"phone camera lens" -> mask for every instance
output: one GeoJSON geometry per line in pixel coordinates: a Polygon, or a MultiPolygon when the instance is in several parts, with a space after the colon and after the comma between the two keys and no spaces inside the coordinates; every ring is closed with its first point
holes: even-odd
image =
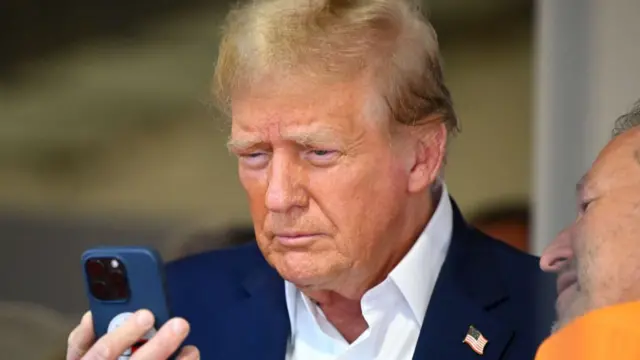
{"type": "Polygon", "coordinates": [[[112,290],[113,288],[115,298],[120,299],[124,299],[128,298],[129,294],[128,285],[127,279],[123,272],[119,269],[112,269],[109,275],[109,285],[112,290]]]}
{"type": "Polygon", "coordinates": [[[126,268],[123,262],[113,257],[105,257],[103,258],[95,258],[87,260],[85,264],[85,269],[88,279],[90,291],[95,298],[101,301],[125,301],[129,299],[130,293],[126,268]]]}
{"type": "Polygon", "coordinates": [[[96,259],[92,259],[86,262],[86,270],[89,277],[93,279],[96,278],[100,278],[104,276],[106,269],[104,265],[100,260],[96,259]]]}
{"type": "Polygon", "coordinates": [[[109,296],[108,291],[108,286],[102,281],[98,281],[91,284],[91,291],[92,293],[97,299],[102,300],[107,300],[109,296]]]}
{"type": "Polygon", "coordinates": [[[124,283],[123,285],[119,285],[115,287],[114,288],[114,299],[121,300],[125,300],[129,298],[129,292],[128,288],[124,283]]]}
{"type": "Polygon", "coordinates": [[[120,265],[121,266],[109,268],[108,277],[108,285],[114,300],[123,300],[128,299],[129,295],[129,291],[128,282],[124,267],[120,265]]]}
{"type": "Polygon", "coordinates": [[[112,270],[109,274],[109,282],[114,285],[118,286],[122,285],[126,283],[126,278],[123,273],[119,270],[112,270]]]}

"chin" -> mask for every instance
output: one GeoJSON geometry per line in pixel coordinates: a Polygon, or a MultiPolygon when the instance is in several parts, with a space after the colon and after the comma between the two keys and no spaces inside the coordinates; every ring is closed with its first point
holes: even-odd
{"type": "Polygon", "coordinates": [[[336,276],[338,266],[330,266],[333,264],[327,264],[324,257],[314,256],[313,254],[301,252],[289,252],[278,254],[274,256],[272,264],[281,277],[299,287],[306,288],[314,288],[319,287],[328,282],[336,276]]]}
{"type": "Polygon", "coordinates": [[[293,253],[295,254],[287,253],[281,253],[274,256],[272,263],[275,268],[282,277],[288,281],[296,283],[301,282],[306,282],[321,276],[322,272],[319,268],[317,262],[313,261],[313,257],[307,254],[293,253]]]}
{"type": "Polygon", "coordinates": [[[553,324],[552,331],[555,332],[561,329],[565,326],[570,323],[577,318],[585,314],[589,311],[589,307],[588,298],[583,294],[577,293],[575,297],[570,300],[566,305],[561,308],[558,308],[558,320],[553,324]]]}
{"type": "Polygon", "coordinates": [[[287,281],[293,284],[298,288],[302,290],[313,291],[321,290],[326,287],[324,285],[326,282],[327,277],[322,274],[308,272],[288,271],[282,271],[278,270],[281,276],[287,281]]]}

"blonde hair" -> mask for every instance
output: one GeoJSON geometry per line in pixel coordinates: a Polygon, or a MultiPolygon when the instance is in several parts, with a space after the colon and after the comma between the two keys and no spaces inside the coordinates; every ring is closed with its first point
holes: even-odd
{"type": "Polygon", "coordinates": [[[253,0],[243,6],[233,9],[226,18],[214,79],[214,96],[225,113],[230,111],[232,93],[248,89],[265,77],[303,76],[310,81],[315,80],[347,79],[353,76],[371,75],[377,95],[392,118],[400,123],[414,125],[436,114],[452,134],[459,130],[458,120],[453,109],[450,93],[444,83],[436,33],[413,0],[253,0]]]}

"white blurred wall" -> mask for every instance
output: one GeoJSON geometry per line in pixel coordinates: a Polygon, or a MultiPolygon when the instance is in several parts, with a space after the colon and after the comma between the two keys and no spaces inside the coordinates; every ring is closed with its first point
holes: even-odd
{"type": "Polygon", "coordinates": [[[640,96],[640,1],[634,0],[538,0],[537,4],[536,35],[536,58],[534,136],[534,193],[536,221],[532,251],[538,254],[554,236],[575,218],[575,184],[586,170],[609,139],[615,118],[624,113],[640,96]]]}

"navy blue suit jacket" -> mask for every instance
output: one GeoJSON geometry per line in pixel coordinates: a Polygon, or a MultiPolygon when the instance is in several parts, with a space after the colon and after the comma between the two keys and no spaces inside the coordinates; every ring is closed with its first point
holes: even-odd
{"type": "MultiPolygon", "coordinates": [[[[548,334],[553,316],[553,292],[551,279],[539,270],[537,258],[520,252],[471,228],[465,222],[454,203],[454,227],[450,247],[427,310],[413,359],[438,360],[529,360],[534,358],[537,347],[548,334]],[[471,324],[489,340],[482,356],[475,353],[463,340],[471,324]]],[[[284,281],[274,269],[268,265],[255,244],[242,247],[206,253],[170,263],[167,267],[167,281],[173,315],[185,317],[191,324],[191,333],[185,343],[195,345],[200,349],[203,360],[284,360],[290,333],[290,324],[285,298],[284,281]]]]}

